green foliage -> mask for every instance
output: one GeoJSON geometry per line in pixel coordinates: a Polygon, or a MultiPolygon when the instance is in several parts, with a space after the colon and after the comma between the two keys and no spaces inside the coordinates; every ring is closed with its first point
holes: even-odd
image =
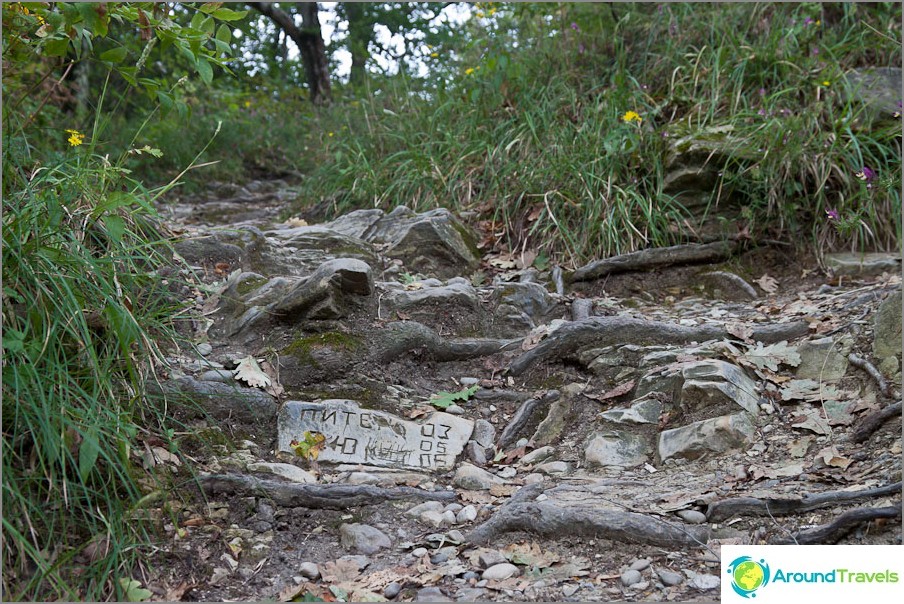
{"type": "Polygon", "coordinates": [[[475,385],[453,393],[442,391],[434,394],[428,401],[431,405],[441,409],[446,409],[457,401],[467,401],[477,391],[479,387],[475,385]]]}

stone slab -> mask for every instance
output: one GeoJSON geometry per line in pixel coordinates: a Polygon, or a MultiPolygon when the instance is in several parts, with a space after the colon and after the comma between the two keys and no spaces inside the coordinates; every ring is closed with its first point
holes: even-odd
{"type": "Polygon", "coordinates": [[[450,470],[472,434],[474,422],[439,411],[421,423],[406,420],[389,413],[361,408],[355,401],[331,399],[318,403],[299,401],[288,401],[280,411],[278,418],[278,446],[281,451],[292,451],[290,444],[292,440],[303,441],[305,431],[326,435],[326,444],[317,461],[419,469],[423,471],[450,470]]]}

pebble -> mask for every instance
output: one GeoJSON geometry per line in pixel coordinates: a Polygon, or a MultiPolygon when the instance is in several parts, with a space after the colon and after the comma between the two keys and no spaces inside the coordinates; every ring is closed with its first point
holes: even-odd
{"type": "Polygon", "coordinates": [[[679,584],[683,581],[683,577],[680,573],[676,573],[668,570],[662,569],[657,570],[657,574],[664,585],[669,586],[674,586],[679,584]]]}
{"type": "Polygon", "coordinates": [[[569,584],[565,584],[562,588],[563,595],[566,597],[571,597],[580,589],[580,585],[569,584]]]}
{"type": "Polygon", "coordinates": [[[423,602],[450,602],[454,600],[449,598],[437,587],[427,587],[418,590],[414,601],[423,602]]]}
{"type": "Polygon", "coordinates": [[[477,519],[477,511],[474,505],[467,505],[461,509],[458,513],[456,517],[457,522],[460,524],[472,522],[477,519]]]}
{"type": "Polygon", "coordinates": [[[694,588],[701,590],[709,590],[719,588],[721,581],[720,577],[709,574],[697,574],[689,581],[689,585],[694,588]]]}
{"type": "Polygon", "coordinates": [[[343,547],[368,555],[375,553],[381,549],[391,547],[392,543],[388,536],[380,530],[368,525],[362,524],[344,524],[339,527],[340,541],[343,547]]]}
{"type": "Polygon", "coordinates": [[[503,480],[488,472],[470,464],[464,463],[457,470],[453,479],[453,485],[466,490],[488,490],[494,485],[499,484],[503,484],[503,480]]]}
{"type": "Polygon", "coordinates": [[[433,528],[440,528],[445,522],[444,513],[438,512],[439,511],[428,510],[421,513],[418,517],[421,522],[433,528]]]}
{"type": "Polygon", "coordinates": [[[524,484],[526,485],[539,483],[544,482],[545,478],[542,474],[536,473],[531,473],[524,477],[524,484]]]}
{"type": "Polygon", "coordinates": [[[447,526],[455,525],[456,520],[456,516],[454,512],[450,510],[442,512],[442,523],[447,526]]]}
{"type": "Polygon", "coordinates": [[[491,412],[495,412],[497,411],[497,407],[495,405],[491,404],[489,407],[489,409],[491,412]]]}
{"type": "Polygon", "coordinates": [[[623,585],[628,586],[633,585],[642,581],[642,576],[639,570],[630,569],[621,574],[620,579],[623,585]]]}
{"type": "Polygon", "coordinates": [[[493,446],[496,435],[496,430],[492,423],[486,420],[480,419],[475,421],[472,439],[474,441],[484,448],[489,448],[493,446]]]}
{"type": "Polygon", "coordinates": [[[396,582],[391,582],[385,586],[382,593],[385,598],[389,599],[393,599],[400,593],[401,589],[401,585],[396,582]]]}
{"type": "Polygon", "coordinates": [[[463,574],[461,577],[467,581],[476,580],[478,579],[480,575],[476,572],[472,571],[468,571],[463,574]]]}
{"type": "Polygon", "coordinates": [[[476,587],[480,588],[485,587],[488,583],[487,579],[482,579],[476,583],[475,586],[476,587]]]}
{"type": "MultiPolygon", "coordinates": [[[[455,529],[448,531],[447,536],[449,541],[457,543],[464,543],[465,539],[463,534],[458,530],[455,529]]],[[[449,549],[455,549],[454,547],[449,549]]]]}
{"type": "Polygon", "coordinates": [[[420,516],[423,512],[432,511],[441,512],[444,508],[443,504],[439,501],[429,501],[416,505],[405,512],[405,514],[414,517],[420,516]]]}
{"type": "Polygon", "coordinates": [[[298,571],[301,576],[307,579],[315,580],[321,575],[318,565],[315,563],[309,562],[305,562],[300,565],[298,571]]]}
{"type": "Polygon", "coordinates": [[[213,349],[209,343],[202,343],[197,346],[197,350],[200,355],[205,357],[211,353],[213,349]]]}
{"type": "Polygon", "coordinates": [[[481,578],[488,580],[504,580],[516,575],[518,572],[518,567],[508,562],[492,565],[484,571],[481,578]]]}
{"type": "Polygon", "coordinates": [[[521,458],[520,462],[524,465],[529,465],[541,462],[552,456],[554,452],[554,448],[551,446],[544,446],[528,453],[521,458]]]}
{"type": "Polygon", "coordinates": [[[454,415],[462,415],[466,412],[464,408],[456,404],[450,404],[444,411],[448,413],[454,415]]]}
{"type": "Polygon", "coordinates": [[[428,553],[428,552],[427,548],[422,547],[418,547],[411,552],[411,555],[415,557],[416,558],[420,558],[428,553]]]}
{"type": "Polygon", "coordinates": [[[517,441],[515,446],[516,448],[525,447],[529,444],[529,440],[526,438],[522,438],[517,441]]]}
{"type": "Polygon", "coordinates": [[[504,479],[509,479],[515,477],[517,473],[517,471],[514,467],[510,466],[506,466],[502,468],[497,472],[498,476],[504,479]]]}
{"type": "Polygon", "coordinates": [[[447,561],[449,557],[448,553],[444,552],[439,552],[430,557],[431,563],[435,565],[441,564],[447,561]]]}
{"type": "Polygon", "coordinates": [[[452,504],[448,504],[445,508],[445,511],[451,511],[454,513],[456,513],[463,509],[463,505],[458,503],[450,503],[452,504]]]}
{"type": "Polygon", "coordinates": [[[480,553],[478,558],[479,564],[482,568],[486,569],[499,564],[505,563],[507,560],[501,552],[494,550],[484,552],[480,553]]]}
{"type": "Polygon", "coordinates": [[[485,448],[477,442],[471,440],[465,447],[468,459],[477,466],[482,467],[486,465],[487,463],[485,448]]]}
{"type": "Polygon", "coordinates": [[[706,515],[699,511],[695,510],[681,510],[676,513],[681,518],[686,522],[692,524],[701,524],[706,522],[706,515]]]}
{"type": "Polygon", "coordinates": [[[460,377],[459,380],[460,384],[464,386],[471,386],[475,385],[479,383],[479,379],[474,377],[460,377]]]}
{"type": "Polygon", "coordinates": [[[540,472],[548,474],[562,474],[567,472],[569,468],[567,463],[563,461],[555,461],[551,462],[546,462],[535,467],[540,472]]]}
{"type": "Polygon", "coordinates": [[[640,571],[642,571],[650,567],[650,559],[637,559],[630,565],[630,569],[640,571]]]}
{"type": "Polygon", "coordinates": [[[649,581],[641,581],[630,586],[630,589],[635,590],[644,590],[648,588],[650,584],[649,581]]]}
{"type": "Polygon", "coordinates": [[[460,589],[457,595],[457,601],[464,602],[472,602],[485,601],[485,589],[465,587],[460,589]]]}

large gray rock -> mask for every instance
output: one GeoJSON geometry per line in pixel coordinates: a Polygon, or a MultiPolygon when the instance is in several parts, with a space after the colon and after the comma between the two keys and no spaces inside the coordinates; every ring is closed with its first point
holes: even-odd
{"type": "Polygon", "coordinates": [[[380,285],[388,290],[383,299],[389,309],[398,310],[415,311],[423,308],[434,312],[437,306],[445,307],[455,306],[476,309],[479,303],[477,292],[467,279],[456,277],[449,280],[446,284],[437,286],[426,286],[415,289],[407,289],[400,283],[386,283],[380,285]]]}
{"type": "Polygon", "coordinates": [[[796,375],[799,379],[811,379],[819,381],[836,381],[845,376],[849,362],[847,357],[851,350],[853,342],[851,336],[846,335],[836,339],[829,337],[806,341],[797,347],[801,360],[795,371],[796,375]]]}
{"type": "Polygon", "coordinates": [[[365,240],[386,246],[383,252],[388,258],[401,259],[409,271],[445,278],[470,274],[479,266],[479,252],[476,247],[474,234],[446,209],[437,209],[418,214],[401,205],[373,224],[364,235],[365,240]]]}
{"type": "Polygon", "coordinates": [[[496,429],[488,420],[480,419],[475,421],[473,436],[473,440],[477,442],[481,447],[488,448],[492,447],[495,441],[496,435],[496,429]]]}
{"type": "Polygon", "coordinates": [[[825,255],[825,265],[835,276],[876,276],[886,272],[897,274],[901,273],[901,264],[902,260],[900,255],[885,253],[831,253],[825,255]]]}
{"type": "MultiPolygon", "coordinates": [[[[161,383],[163,393],[175,400],[197,405],[212,416],[218,419],[236,421],[251,425],[267,425],[276,417],[278,404],[275,398],[262,390],[242,386],[238,382],[226,383],[211,381],[200,381],[188,376],[161,383]]],[[[148,383],[150,395],[160,392],[160,388],[153,382],[148,383]]]]}
{"type": "Polygon", "coordinates": [[[759,296],[753,287],[741,277],[733,273],[725,271],[713,271],[700,275],[698,278],[706,291],[712,298],[731,301],[749,301],[754,300],[759,296]]]}
{"type": "Polygon", "coordinates": [[[663,403],[654,397],[645,397],[635,401],[629,408],[618,408],[609,410],[601,413],[600,417],[608,421],[617,423],[654,424],[658,423],[660,415],[663,410],[663,403]]]}
{"type": "Polygon", "coordinates": [[[545,288],[539,284],[528,282],[519,282],[517,283],[503,283],[494,286],[491,298],[496,304],[504,304],[518,309],[533,320],[541,319],[553,311],[556,307],[557,303],[545,288]]]}
{"type": "Polygon", "coordinates": [[[501,485],[505,482],[496,476],[482,469],[467,463],[463,463],[457,470],[453,479],[453,485],[466,490],[488,490],[494,485],[501,485]]]}
{"type": "Polygon", "coordinates": [[[361,260],[346,258],[340,258],[323,262],[310,277],[298,283],[284,294],[279,300],[269,305],[267,309],[271,314],[297,321],[305,319],[334,319],[346,316],[356,297],[370,296],[373,292],[373,279],[370,266],[361,260]]]}
{"type": "Polygon", "coordinates": [[[421,423],[405,420],[389,413],[361,408],[355,401],[329,399],[320,403],[289,401],[280,409],[278,420],[278,448],[283,451],[292,451],[290,444],[293,440],[303,441],[305,432],[324,434],[327,443],[319,456],[319,461],[408,468],[430,471],[451,469],[457,456],[461,453],[473,430],[473,422],[445,413],[437,412],[421,423]]]}
{"type": "Polygon", "coordinates": [[[385,215],[382,209],[360,209],[345,214],[329,222],[322,224],[321,226],[348,236],[360,239],[365,239],[367,232],[385,215]]]}
{"type": "Polygon", "coordinates": [[[243,248],[228,241],[224,234],[214,233],[182,240],[173,245],[174,250],[188,263],[192,265],[201,265],[207,267],[212,267],[219,263],[227,263],[231,269],[240,268],[245,257],[243,248]]]}
{"type": "Polygon", "coordinates": [[[755,383],[737,366],[720,360],[707,359],[698,361],[674,363],[651,371],[640,379],[634,396],[640,398],[652,392],[659,392],[667,394],[677,406],[688,409],[719,406],[719,405],[738,406],[753,414],[758,413],[758,397],[755,383]]]}
{"type": "Polygon", "coordinates": [[[539,424],[531,439],[535,445],[542,446],[557,441],[566,426],[567,415],[571,412],[571,396],[565,396],[556,400],[551,403],[547,415],[539,424]]]}
{"type": "Polygon", "coordinates": [[[343,547],[349,550],[366,555],[374,554],[381,549],[390,548],[392,545],[390,538],[380,530],[368,525],[362,524],[342,524],[340,527],[340,541],[343,547]]]}
{"type": "Polygon", "coordinates": [[[248,251],[248,269],[267,275],[290,275],[303,276],[309,274],[326,261],[338,258],[352,258],[366,263],[372,266],[377,266],[379,261],[372,244],[321,226],[301,226],[303,227],[273,229],[265,232],[266,239],[248,251]]]}
{"type": "Polygon", "coordinates": [[[709,454],[719,454],[730,450],[744,447],[754,441],[755,429],[748,413],[739,413],[700,421],[678,428],[664,431],[660,433],[658,450],[661,461],[677,457],[694,460],[709,454]]]}
{"type": "Polygon", "coordinates": [[[648,460],[651,448],[648,442],[641,436],[621,430],[609,430],[591,435],[585,448],[584,454],[587,467],[610,466],[633,467],[643,464],[648,460]]]}
{"type": "Polygon", "coordinates": [[[885,375],[894,379],[895,383],[901,383],[902,330],[902,293],[899,288],[881,303],[875,317],[873,351],[879,362],[878,369],[885,375]]]}
{"type": "Polygon", "coordinates": [[[317,482],[316,477],[312,474],[299,467],[289,464],[283,463],[258,462],[247,465],[248,471],[252,472],[272,474],[286,479],[292,482],[305,484],[317,482]]]}
{"type": "Polygon", "coordinates": [[[881,119],[892,120],[894,112],[901,112],[901,100],[902,76],[900,67],[869,67],[852,70],[846,74],[849,94],[852,99],[861,103],[865,106],[867,114],[874,119],[881,119]]]}

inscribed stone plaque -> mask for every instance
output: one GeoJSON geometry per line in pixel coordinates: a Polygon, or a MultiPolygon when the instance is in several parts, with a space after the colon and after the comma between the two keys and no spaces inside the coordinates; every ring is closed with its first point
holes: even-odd
{"type": "Polygon", "coordinates": [[[326,437],[325,447],[318,456],[319,461],[413,468],[424,470],[447,470],[453,467],[456,457],[461,453],[473,430],[473,422],[447,413],[437,412],[422,423],[404,420],[390,413],[361,408],[354,401],[333,399],[317,403],[298,401],[288,401],[278,415],[278,432],[279,450],[292,452],[291,440],[304,441],[304,432],[321,433],[326,437]]]}

